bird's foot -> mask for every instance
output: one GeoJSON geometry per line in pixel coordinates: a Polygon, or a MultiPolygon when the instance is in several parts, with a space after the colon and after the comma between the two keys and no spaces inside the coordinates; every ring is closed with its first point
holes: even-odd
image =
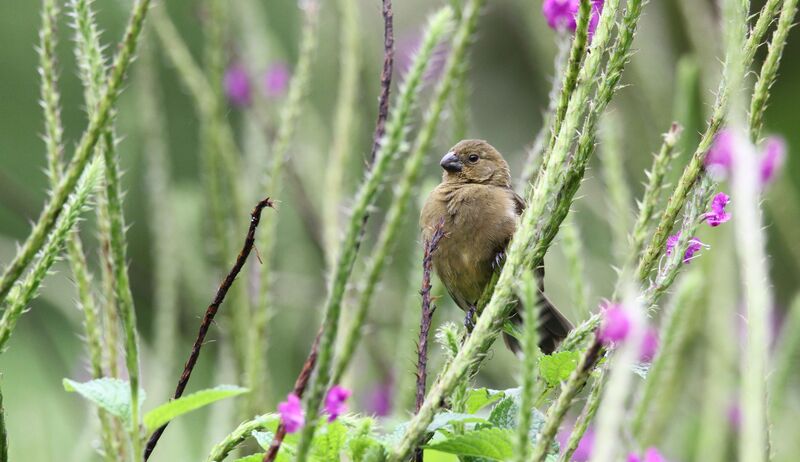
{"type": "Polygon", "coordinates": [[[494,260],[492,264],[493,269],[498,269],[502,267],[504,263],[506,256],[506,255],[505,251],[499,251],[495,256],[494,260]]]}
{"type": "Polygon", "coordinates": [[[476,313],[477,309],[475,305],[470,304],[465,316],[464,326],[468,333],[471,334],[475,326],[473,319],[476,313]]]}

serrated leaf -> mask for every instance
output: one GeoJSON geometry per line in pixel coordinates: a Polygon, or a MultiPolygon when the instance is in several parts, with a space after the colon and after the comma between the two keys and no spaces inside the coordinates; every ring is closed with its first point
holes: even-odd
{"type": "Polygon", "coordinates": [[[477,389],[470,389],[466,401],[466,412],[469,414],[473,414],[487,406],[503,398],[504,397],[504,393],[500,391],[490,390],[486,388],[481,388],[477,389]]]}
{"type": "Polygon", "coordinates": [[[543,356],[540,361],[539,368],[541,375],[548,385],[553,387],[557,385],[561,382],[567,380],[577,366],[580,355],[578,351],[565,351],[543,356]]]}
{"type": "Polygon", "coordinates": [[[219,400],[234,396],[240,395],[249,391],[244,388],[228,385],[222,385],[214,388],[202,390],[180,398],[171,401],[161,405],[150,411],[144,417],[144,424],[148,434],[170,421],[174,418],[205,406],[219,400]]]}
{"type": "Polygon", "coordinates": [[[464,456],[478,457],[495,460],[503,461],[511,458],[513,454],[513,438],[514,432],[508,429],[492,428],[483,428],[476,430],[470,431],[463,434],[453,436],[445,440],[439,441],[425,445],[426,448],[442,452],[464,456]]]}
{"type": "Polygon", "coordinates": [[[489,422],[493,424],[496,427],[506,429],[512,429],[517,427],[517,417],[519,413],[519,406],[517,400],[512,395],[501,400],[492,410],[489,417],[489,422]]]}
{"type": "MultiPolygon", "coordinates": [[[[130,387],[129,382],[115,378],[104,378],[96,379],[85,382],[78,382],[65,378],[62,382],[65,390],[68,392],[76,392],[85,398],[107,411],[111,414],[122,419],[125,424],[130,425],[131,415],[131,404],[130,387]]],[[[139,396],[139,400],[140,406],[145,398],[144,391],[140,389],[139,396]]]]}

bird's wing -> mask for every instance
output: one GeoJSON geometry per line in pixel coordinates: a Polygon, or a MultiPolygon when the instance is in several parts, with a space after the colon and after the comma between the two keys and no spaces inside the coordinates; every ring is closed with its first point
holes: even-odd
{"type": "Polygon", "coordinates": [[[517,215],[522,215],[526,207],[526,204],[524,199],[518,194],[515,191],[511,190],[512,197],[514,201],[516,209],[517,215]]]}

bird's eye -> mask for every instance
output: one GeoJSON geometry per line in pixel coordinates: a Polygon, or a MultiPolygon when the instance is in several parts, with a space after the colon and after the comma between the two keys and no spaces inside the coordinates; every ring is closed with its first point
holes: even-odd
{"type": "Polygon", "coordinates": [[[472,154],[468,156],[468,160],[473,163],[477,162],[479,160],[479,156],[476,154],[472,154]]]}

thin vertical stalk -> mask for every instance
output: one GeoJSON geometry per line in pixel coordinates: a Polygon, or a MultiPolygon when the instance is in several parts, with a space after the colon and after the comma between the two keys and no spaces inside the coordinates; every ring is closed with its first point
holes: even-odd
{"type": "Polygon", "coordinates": [[[612,234],[613,261],[615,265],[621,264],[628,252],[628,234],[631,227],[631,207],[633,203],[632,194],[626,178],[624,166],[624,156],[621,143],[621,126],[618,114],[612,112],[605,115],[599,131],[600,137],[600,153],[599,157],[602,167],[602,175],[609,198],[610,217],[612,234]]]}
{"type": "MultiPolygon", "coordinates": [[[[420,293],[421,297],[421,315],[419,337],[417,344],[416,394],[415,399],[415,412],[419,412],[424,400],[427,383],[427,363],[429,334],[436,308],[432,301],[431,294],[431,278],[433,263],[433,255],[436,251],[441,240],[446,237],[444,230],[444,218],[442,218],[436,227],[430,240],[426,241],[424,246],[423,267],[423,275],[420,293]]],[[[416,448],[414,460],[418,462],[422,462],[423,456],[422,448],[416,448]]]]}
{"type": "MultiPolygon", "coordinates": [[[[576,30],[561,86],[561,91],[558,98],[558,102],[555,107],[553,122],[542,165],[546,166],[549,154],[555,147],[556,141],[570,105],[573,94],[579,83],[579,76],[583,59],[587,52],[589,22],[592,14],[592,5],[590,0],[580,0],[578,12],[576,18],[576,30]]],[[[582,82],[581,85],[587,85],[592,82],[582,82]]],[[[616,9],[612,4],[612,8],[616,14],[616,9]]]]}
{"type": "Polygon", "coordinates": [[[743,357],[741,398],[743,419],[739,450],[739,459],[755,462],[767,460],[769,431],[766,405],[767,395],[766,382],[769,341],[769,319],[772,302],[765,250],[765,238],[762,227],[759,193],[758,167],[754,148],[743,140],[741,149],[735,150],[733,178],[733,192],[737,206],[733,218],[735,226],[736,245],[746,310],[746,333],[743,357]]]}
{"type": "MultiPolygon", "coordinates": [[[[270,148],[271,164],[264,177],[265,190],[276,196],[281,196],[284,170],[291,143],[297,128],[297,122],[308,95],[312,60],[318,45],[319,13],[320,4],[313,0],[305,4],[300,52],[296,68],[289,84],[287,100],[281,110],[277,134],[270,148]]],[[[260,250],[262,263],[260,269],[261,280],[258,300],[249,329],[253,332],[245,367],[246,381],[247,385],[257,391],[264,389],[261,385],[266,379],[266,353],[268,346],[267,330],[269,321],[274,315],[276,308],[276,302],[273,297],[275,270],[274,256],[277,243],[277,216],[266,216],[260,234],[260,250]]]]}
{"type": "MultiPolygon", "coordinates": [[[[352,358],[376,288],[388,258],[400,231],[414,191],[420,176],[425,156],[429,151],[434,138],[457,71],[457,61],[463,57],[464,49],[469,43],[469,36],[465,35],[454,46],[449,61],[431,102],[411,153],[406,159],[404,169],[376,243],[367,264],[366,276],[358,300],[356,310],[340,350],[334,370],[332,383],[338,383],[352,358]]],[[[389,123],[387,138],[386,148],[395,151],[401,146],[394,141],[403,138],[410,121],[409,113],[422,82],[436,48],[451,25],[452,10],[446,7],[431,17],[422,45],[402,86],[400,100],[389,123]]]]}
{"type": "Polygon", "coordinates": [[[48,175],[51,180],[51,184],[56,183],[62,168],[63,144],[63,130],[60,114],[60,96],[58,90],[57,64],[55,50],[57,43],[57,24],[59,13],[59,8],[55,0],[43,0],[41,17],[42,23],[39,34],[39,72],[41,79],[41,99],[45,121],[45,133],[44,138],[47,150],[48,175]]]}
{"type": "Polygon", "coordinates": [[[644,314],[637,301],[637,296],[633,294],[627,294],[625,303],[631,322],[631,330],[624,342],[614,353],[608,366],[609,370],[608,386],[600,401],[597,424],[598,429],[590,461],[595,462],[608,462],[620,459],[621,440],[621,428],[625,418],[626,406],[635,377],[630,370],[639,357],[644,333],[644,314]]]}
{"type": "Polygon", "coordinates": [[[325,193],[323,197],[324,244],[329,268],[335,261],[335,251],[339,236],[342,193],[344,189],[345,169],[355,145],[358,111],[357,105],[358,101],[359,73],[361,62],[360,54],[361,50],[360,42],[359,13],[355,0],[338,0],[340,16],[340,49],[339,53],[340,73],[332,143],[325,176],[325,193]]]}
{"type": "MultiPolygon", "coordinates": [[[[154,330],[155,343],[162,366],[162,374],[171,374],[176,361],[179,308],[178,299],[178,284],[179,274],[177,249],[174,247],[177,240],[173,210],[169,187],[170,169],[169,152],[167,144],[167,122],[159,103],[162,99],[162,90],[158,83],[156,56],[153,41],[148,41],[143,48],[138,77],[138,92],[142,123],[141,128],[147,175],[146,182],[150,216],[150,232],[153,245],[152,258],[154,262],[152,278],[153,283],[154,330]]],[[[158,382],[167,385],[166,377],[158,382]]]]}
{"type": "Polygon", "coordinates": [[[769,96],[769,91],[775,80],[789,33],[798,9],[798,0],[784,0],[777,26],[770,43],[768,52],[755,86],[751,101],[749,119],[750,138],[753,143],[757,143],[763,127],[763,118],[769,96]]]}
{"type": "Polygon", "coordinates": [[[8,444],[7,431],[5,421],[5,410],[3,402],[3,397],[2,390],[0,390],[0,462],[8,462],[8,444]]]}
{"type": "Polygon", "coordinates": [[[316,421],[319,414],[319,407],[333,371],[331,369],[335,341],[338,334],[342,301],[347,284],[350,278],[369,215],[369,209],[374,202],[378,192],[386,177],[389,166],[394,159],[393,152],[384,148],[389,142],[383,138],[388,110],[388,101],[394,55],[393,44],[393,16],[391,0],[383,0],[384,38],[384,64],[381,74],[381,93],[378,106],[378,118],[375,128],[371,167],[356,196],[352,213],[341,245],[337,263],[332,272],[331,280],[324,309],[323,326],[315,377],[312,381],[305,402],[307,424],[303,429],[297,451],[297,460],[302,461],[307,457],[316,428],[316,421]]]}
{"type": "MultiPolygon", "coordinates": [[[[102,135],[102,141],[98,148],[103,153],[105,170],[105,202],[109,224],[109,241],[116,302],[125,335],[125,354],[131,394],[131,426],[129,430],[134,460],[141,459],[141,438],[139,426],[139,393],[140,387],[139,350],[135,310],[127,266],[125,231],[119,168],[115,147],[115,138],[112,118],[102,135]]],[[[76,52],[90,114],[102,95],[102,84],[107,77],[101,45],[91,6],[91,0],[74,0],[75,24],[78,34],[76,52]]]]}
{"type": "Polygon", "coordinates": [[[514,453],[516,462],[526,462],[531,451],[530,434],[530,429],[533,418],[533,409],[535,405],[536,385],[538,375],[537,366],[539,361],[538,334],[538,308],[539,304],[538,284],[532,271],[525,271],[518,290],[523,308],[524,329],[522,337],[523,361],[521,372],[522,376],[519,412],[516,436],[514,440],[514,453]]]}
{"type": "Polygon", "coordinates": [[[568,216],[561,227],[562,250],[567,262],[569,278],[568,283],[572,297],[572,302],[579,319],[583,319],[587,318],[591,315],[591,311],[589,307],[587,290],[588,280],[585,272],[584,263],[586,256],[583,245],[579,227],[575,219],[568,216]]]}
{"type": "Polygon", "coordinates": [[[590,392],[583,409],[575,424],[568,440],[566,448],[562,448],[561,454],[558,460],[560,462],[569,462],[589,427],[596,414],[600,404],[601,394],[606,377],[608,367],[604,366],[596,376],[590,392]]]}

